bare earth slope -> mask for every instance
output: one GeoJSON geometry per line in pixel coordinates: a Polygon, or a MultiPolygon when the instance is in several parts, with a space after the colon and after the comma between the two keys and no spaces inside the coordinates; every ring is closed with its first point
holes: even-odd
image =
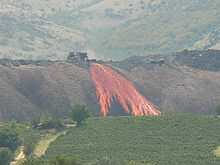
{"type": "MultiPolygon", "coordinates": [[[[197,51],[187,52],[186,51],[170,56],[165,59],[155,55],[151,57],[132,57],[126,60],[119,62],[106,62],[106,65],[110,65],[116,70],[120,72],[128,79],[132,81],[144,96],[158,106],[161,111],[179,111],[203,113],[214,113],[216,107],[220,102],[220,66],[217,59],[220,57],[220,51],[209,51],[201,52],[197,51]],[[216,57],[216,63],[212,62],[203,63],[207,57],[211,62],[216,57]]],[[[89,109],[96,114],[99,113],[97,101],[94,88],[91,81],[88,69],[83,68],[70,63],[59,62],[41,66],[33,65],[7,66],[0,65],[0,120],[7,119],[29,119],[43,112],[47,112],[62,117],[67,116],[70,110],[72,105],[79,103],[88,105],[89,109]]]]}
{"type": "Polygon", "coordinates": [[[41,112],[46,112],[51,113],[62,116],[68,115],[71,106],[78,103],[80,104],[87,103],[91,105],[91,107],[95,107],[95,92],[90,92],[94,90],[89,82],[89,76],[87,71],[74,65],[67,64],[63,63],[57,63],[45,67],[41,66],[35,66],[31,65],[15,67],[6,67],[0,66],[0,110],[0,119],[14,118],[17,119],[29,119],[35,115],[40,115],[41,112]]]}
{"type": "Polygon", "coordinates": [[[161,66],[155,66],[152,68],[145,68],[141,66],[133,68],[129,71],[121,70],[128,78],[134,81],[145,96],[159,106],[162,111],[178,111],[206,113],[214,112],[217,104],[219,104],[220,98],[220,91],[219,93],[220,85],[220,72],[214,72],[198,70],[187,67],[181,66],[174,66],[165,65],[161,66]]]}

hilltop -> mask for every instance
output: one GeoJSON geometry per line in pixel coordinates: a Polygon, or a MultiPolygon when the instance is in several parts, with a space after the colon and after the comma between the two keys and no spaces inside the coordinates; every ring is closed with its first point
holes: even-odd
{"type": "Polygon", "coordinates": [[[198,49],[202,50],[213,49],[220,49],[219,8],[220,4],[219,0],[187,0],[183,2],[176,0],[82,0],[76,0],[72,1],[68,0],[37,0],[25,0],[15,1],[1,0],[0,5],[0,56],[12,58],[45,59],[64,59],[66,54],[74,48],[79,49],[87,48],[91,56],[107,60],[112,59],[116,60],[120,59],[124,59],[131,56],[145,54],[161,54],[179,51],[186,49],[198,49]]]}
{"type": "MultiPolygon", "coordinates": [[[[220,51],[185,51],[177,53],[165,55],[168,57],[163,59],[164,55],[141,56],[131,57],[125,60],[116,62],[110,61],[97,61],[110,66],[123,75],[135,85],[144,96],[155,104],[163,112],[169,111],[189,112],[209,114],[215,114],[215,110],[220,101],[220,96],[219,92],[220,84],[220,67],[219,63],[220,51]]],[[[63,118],[69,115],[72,106],[76,104],[85,104],[95,116],[99,114],[99,106],[96,97],[96,92],[91,80],[88,68],[75,63],[71,63],[66,61],[38,61],[16,60],[10,60],[2,59],[0,62],[0,120],[14,119],[21,120],[29,120],[43,113],[49,113],[63,118]]],[[[115,112],[119,111],[118,107],[113,106],[115,112]]]]}

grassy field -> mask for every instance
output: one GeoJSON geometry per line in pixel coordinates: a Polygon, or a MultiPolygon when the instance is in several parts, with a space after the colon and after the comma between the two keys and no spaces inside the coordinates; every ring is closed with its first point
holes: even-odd
{"type": "Polygon", "coordinates": [[[124,164],[121,162],[127,162],[132,161],[146,164],[159,165],[209,165],[220,165],[220,159],[215,155],[215,151],[220,145],[220,118],[208,116],[199,116],[188,114],[180,114],[176,115],[172,114],[167,114],[159,117],[141,117],[137,118],[129,117],[94,118],[89,120],[86,126],[78,128],[71,128],[69,132],[64,136],[59,137],[55,142],[53,142],[47,151],[46,158],[50,158],[58,155],[67,154],[78,158],[86,162],[94,163],[99,160],[110,160],[111,164],[124,164]]]}
{"type": "Polygon", "coordinates": [[[65,132],[61,132],[59,133],[49,133],[47,134],[42,138],[41,139],[36,146],[33,152],[33,156],[34,155],[38,157],[40,157],[44,155],[50,144],[54,141],[60,136],[65,134],[65,132]]]}

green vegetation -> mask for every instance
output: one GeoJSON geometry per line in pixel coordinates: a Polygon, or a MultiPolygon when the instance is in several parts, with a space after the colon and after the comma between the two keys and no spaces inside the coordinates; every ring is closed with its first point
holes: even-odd
{"type": "Polygon", "coordinates": [[[48,133],[41,138],[41,139],[35,147],[34,152],[33,150],[33,155],[39,157],[43,156],[51,143],[54,141],[60,136],[65,134],[65,132],[60,132],[58,133],[48,133]]]}
{"type": "Polygon", "coordinates": [[[46,158],[53,159],[58,155],[67,154],[67,156],[75,156],[85,162],[96,164],[99,162],[111,162],[106,164],[141,164],[164,165],[193,165],[191,164],[200,165],[219,165],[220,161],[220,158],[216,157],[213,152],[220,144],[220,134],[219,130],[220,126],[220,119],[213,116],[203,116],[188,114],[164,114],[159,117],[120,117],[98,118],[90,118],[87,124],[81,127],[71,128],[68,133],[64,136],[59,137],[56,141],[52,143],[46,153],[46,158]]]}
{"type": "Polygon", "coordinates": [[[0,127],[0,147],[6,147],[12,151],[15,151],[18,146],[19,146],[20,142],[18,135],[18,134],[15,129],[7,127],[0,127]]]}
{"type": "Polygon", "coordinates": [[[46,160],[39,158],[34,158],[32,157],[27,159],[22,165],[81,165],[81,163],[77,160],[72,157],[62,156],[58,156],[53,159],[51,160],[46,160]]]}
{"type": "Polygon", "coordinates": [[[12,159],[13,155],[10,149],[8,148],[0,148],[0,165],[9,165],[9,164],[12,159]]]}
{"type": "Polygon", "coordinates": [[[36,145],[40,138],[42,133],[38,130],[37,129],[33,129],[29,124],[16,124],[15,127],[17,133],[18,133],[20,141],[21,139],[21,143],[20,145],[24,146],[24,152],[26,156],[30,155],[33,151],[36,145]]]}
{"type": "Polygon", "coordinates": [[[216,111],[217,115],[220,115],[220,106],[219,104],[216,108],[216,111]]]}
{"type": "Polygon", "coordinates": [[[35,147],[40,136],[40,132],[37,130],[32,129],[27,123],[23,123],[23,124],[12,121],[10,122],[1,123],[0,128],[0,157],[2,162],[5,162],[2,164],[0,162],[0,165],[6,165],[12,160],[16,157],[15,163],[17,161],[20,161],[16,159],[18,159],[23,158],[23,154],[27,155],[26,156],[30,155],[35,147]]]}
{"type": "MultiPolygon", "coordinates": [[[[220,118],[213,116],[206,116],[190,114],[181,114],[167,113],[157,117],[119,117],[97,118],[89,118],[86,125],[80,125],[86,118],[79,122],[80,127],[71,127],[62,132],[58,132],[54,129],[44,130],[38,129],[34,129],[27,124],[21,124],[13,122],[1,124],[0,129],[0,165],[8,165],[17,151],[15,151],[18,146],[22,147],[27,159],[22,165],[80,165],[84,164],[89,165],[173,165],[189,165],[193,164],[197,165],[218,165],[220,162],[219,152],[220,140],[220,133],[218,130],[220,126],[220,118]],[[11,139],[15,139],[13,142],[18,142],[13,144],[11,139]],[[11,143],[6,143],[6,139],[11,143]],[[40,157],[37,158],[32,156],[40,157]]],[[[85,106],[78,106],[73,108],[78,112],[87,111],[85,106]]]]}
{"type": "Polygon", "coordinates": [[[73,121],[74,121],[78,124],[76,125],[79,126],[89,117],[89,112],[86,108],[86,106],[82,105],[75,105],[73,108],[71,116],[73,121]]]}
{"type": "Polygon", "coordinates": [[[29,157],[30,158],[26,158],[28,159],[26,160],[21,164],[24,165],[47,165],[47,161],[44,160],[39,158],[29,157]]]}
{"type": "MultiPolygon", "coordinates": [[[[30,159],[34,156],[39,157],[43,156],[45,152],[52,141],[53,142],[58,137],[64,134],[66,131],[60,132],[58,131],[64,130],[64,126],[61,120],[43,115],[45,116],[38,119],[34,120],[30,123],[18,123],[14,121],[2,123],[0,123],[0,165],[8,165],[11,161],[15,165],[19,164],[24,161],[25,157],[29,159],[24,163],[28,163],[32,162],[40,165],[39,162],[46,163],[48,162],[38,159],[30,159]]],[[[53,165],[59,165],[58,163],[53,165]]]]}
{"type": "Polygon", "coordinates": [[[31,122],[33,128],[36,128],[41,130],[50,129],[62,130],[64,127],[64,126],[60,119],[47,115],[42,115],[41,117],[33,119],[31,122]]]}

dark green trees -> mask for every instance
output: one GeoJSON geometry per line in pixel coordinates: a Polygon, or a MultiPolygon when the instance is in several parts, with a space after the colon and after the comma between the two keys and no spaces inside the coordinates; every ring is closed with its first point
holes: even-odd
{"type": "Polygon", "coordinates": [[[13,155],[9,148],[2,147],[1,149],[0,147],[0,165],[9,165],[11,160],[12,160],[13,155]]]}
{"type": "Polygon", "coordinates": [[[61,120],[55,117],[48,115],[44,114],[46,115],[43,115],[40,117],[33,119],[31,122],[33,128],[42,129],[54,129],[58,130],[63,129],[64,126],[61,120]]]}
{"type": "Polygon", "coordinates": [[[220,115],[220,106],[219,104],[216,108],[216,111],[217,115],[220,115]]]}
{"type": "Polygon", "coordinates": [[[4,128],[0,129],[0,147],[6,147],[10,149],[12,151],[13,151],[19,146],[20,142],[20,140],[19,140],[17,132],[13,129],[7,128],[4,128]]]}
{"type": "Polygon", "coordinates": [[[9,164],[13,157],[13,153],[17,148],[20,144],[21,141],[20,140],[18,136],[18,134],[13,126],[5,126],[7,127],[2,126],[1,128],[0,126],[0,165],[9,165],[9,164]]]}
{"type": "Polygon", "coordinates": [[[75,105],[73,108],[71,115],[72,120],[76,122],[77,124],[77,126],[79,126],[90,116],[89,113],[89,112],[86,108],[86,106],[82,105],[75,105]]]}

